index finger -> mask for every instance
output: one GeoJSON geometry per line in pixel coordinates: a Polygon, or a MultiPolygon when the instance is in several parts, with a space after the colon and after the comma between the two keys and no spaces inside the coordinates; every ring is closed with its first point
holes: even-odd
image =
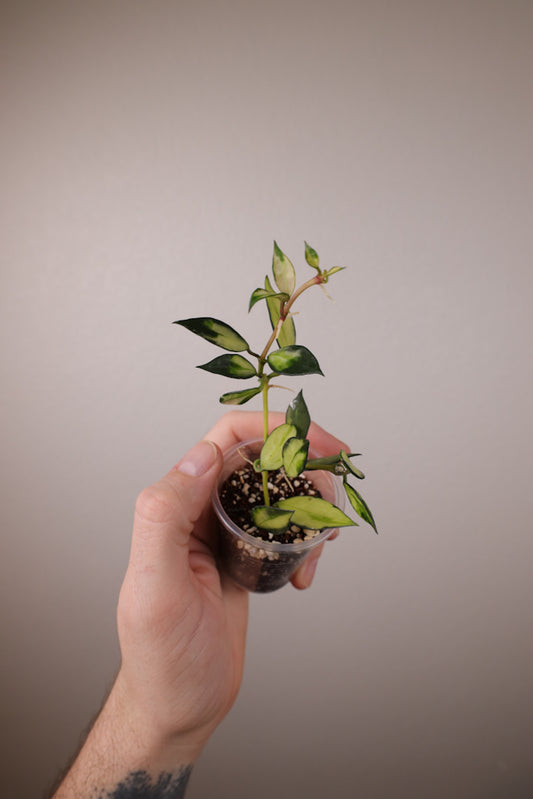
{"type": "MultiPolygon", "coordinates": [[[[243,441],[263,437],[263,413],[256,411],[231,411],[219,419],[212,429],[204,437],[213,441],[224,451],[243,441]]],[[[324,456],[337,454],[341,449],[349,451],[348,445],[326,431],[312,421],[308,435],[311,445],[318,455],[324,456]]],[[[269,417],[269,430],[285,422],[285,414],[278,412],[270,412],[269,417]]]]}

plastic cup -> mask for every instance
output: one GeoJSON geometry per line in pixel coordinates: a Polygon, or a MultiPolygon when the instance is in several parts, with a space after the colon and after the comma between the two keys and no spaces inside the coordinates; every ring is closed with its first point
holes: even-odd
{"type": "MultiPolygon", "coordinates": [[[[263,443],[262,438],[241,443],[224,453],[224,462],[217,486],[212,497],[213,505],[219,522],[220,536],[219,560],[221,567],[236,584],[252,592],[265,593],[274,591],[284,586],[313,549],[332,535],[337,528],[328,528],[320,532],[310,540],[292,543],[284,543],[259,539],[241,529],[226,513],[220,502],[219,491],[226,479],[235,471],[243,467],[247,461],[255,461],[259,456],[263,443]]],[[[312,470],[303,474],[310,479],[323,498],[344,509],[344,495],[341,479],[328,471],[312,470]]],[[[309,457],[320,457],[320,455],[310,450],[309,457]]]]}

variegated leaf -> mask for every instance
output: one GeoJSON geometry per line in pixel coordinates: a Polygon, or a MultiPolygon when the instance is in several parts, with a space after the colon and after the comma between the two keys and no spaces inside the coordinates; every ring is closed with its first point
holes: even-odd
{"type": "Polygon", "coordinates": [[[305,258],[308,264],[312,267],[319,271],[319,257],[316,251],[305,241],[305,258]]]}
{"type": "Polygon", "coordinates": [[[196,367],[206,371],[228,377],[240,379],[247,379],[256,375],[257,373],[256,369],[251,362],[242,356],[237,354],[231,355],[228,354],[219,356],[207,363],[196,367]]]}
{"type": "Polygon", "coordinates": [[[240,405],[244,404],[261,392],[261,387],[256,387],[256,388],[239,391],[229,392],[222,395],[219,399],[220,403],[228,405],[240,405]]]}
{"type": "Polygon", "coordinates": [[[297,432],[299,438],[305,439],[307,435],[311,421],[310,415],[307,406],[303,397],[303,393],[301,390],[287,408],[286,417],[286,422],[295,425],[297,432]]]}
{"type": "Polygon", "coordinates": [[[371,512],[368,506],[359,493],[344,479],[344,488],[347,496],[353,508],[360,517],[372,526],[376,533],[378,533],[376,525],[371,512]]]}
{"type": "Polygon", "coordinates": [[[235,352],[241,352],[249,349],[249,346],[245,339],[230,326],[219,320],[208,317],[199,317],[175,321],[174,324],[178,324],[216,345],[224,349],[235,352]]]}
{"type": "Polygon", "coordinates": [[[273,352],[268,356],[267,360],[272,370],[276,373],[290,375],[323,374],[316,358],[306,347],[296,345],[294,346],[287,346],[273,352]]]}
{"type": "Polygon", "coordinates": [[[262,448],[260,457],[262,469],[267,470],[274,470],[280,468],[283,463],[283,447],[286,441],[296,435],[296,428],[290,424],[282,424],[274,429],[265,440],[262,448]]]}
{"type": "Polygon", "coordinates": [[[286,531],[291,521],[292,512],[269,506],[258,506],[252,509],[252,516],[254,525],[259,528],[270,532],[274,534],[280,534],[286,531]]]}
{"type": "Polygon", "coordinates": [[[274,244],[274,249],[272,267],[275,282],[281,292],[287,293],[290,297],[295,288],[295,272],[293,264],[281,250],[275,241],[274,244]]]}
{"type": "Polygon", "coordinates": [[[284,510],[293,511],[292,523],[304,528],[320,530],[327,528],[333,528],[356,525],[358,524],[352,520],[338,507],[319,497],[303,496],[297,496],[278,501],[275,506],[284,510]]]}
{"type": "Polygon", "coordinates": [[[270,298],[274,297],[279,299],[280,303],[290,298],[288,294],[271,291],[266,289],[258,288],[252,293],[249,304],[249,312],[255,304],[261,300],[270,298]]]}
{"type": "Polygon", "coordinates": [[[286,442],[283,448],[283,466],[286,473],[290,478],[295,478],[304,470],[307,458],[309,443],[307,440],[298,438],[289,438],[286,442]]]}
{"type": "MultiPolygon", "coordinates": [[[[279,295],[273,289],[268,276],[265,276],[265,289],[271,293],[270,297],[266,298],[267,306],[271,323],[274,330],[280,318],[282,301],[279,295]]],[[[292,317],[288,316],[283,323],[277,338],[278,345],[281,347],[294,345],[296,340],[296,335],[294,322],[292,317]]]]}
{"type": "Polygon", "coordinates": [[[342,463],[346,468],[349,472],[359,479],[364,479],[365,477],[364,473],[352,464],[349,457],[353,457],[356,455],[350,455],[343,450],[341,450],[340,454],[342,463]]]}
{"type": "Polygon", "coordinates": [[[332,275],[336,273],[345,269],[347,267],[332,267],[331,269],[327,270],[326,275],[328,278],[332,275]]]}

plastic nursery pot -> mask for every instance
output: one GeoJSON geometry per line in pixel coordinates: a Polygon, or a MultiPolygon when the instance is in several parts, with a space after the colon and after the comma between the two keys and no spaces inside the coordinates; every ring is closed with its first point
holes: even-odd
{"type": "MultiPolygon", "coordinates": [[[[261,593],[272,592],[284,586],[313,549],[333,534],[336,528],[329,528],[321,531],[311,539],[292,543],[281,543],[274,540],[266,541],[258,538],[241,529],[228,515],[222,506],[219,495],[222,485],[231,474],[259,457],[264,440],[258,439],[239,444],[224,453],[224,462],[217,486],[212,497],[213,505],[219,522],[220,536],[219,560],[221,567],[235,583],[249,591],[261,593]]],[[[314,470],[303,474],[310,479],[323,498],[344,509],[344,493],[341,480],[330,472],[314,470]]],[[[321,457],[317,453],[310,451],[310,457],[321,457]]]]}

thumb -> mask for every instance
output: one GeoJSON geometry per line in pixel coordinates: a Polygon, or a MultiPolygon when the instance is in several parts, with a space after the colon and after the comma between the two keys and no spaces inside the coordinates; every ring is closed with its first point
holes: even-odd
{"type": "Polygon", "coordinates": [[[204,439],[194,446],[164,478],[141,492],[136,503],[130,559],[130,565],[135,569],[158,578],[181,579],[187,576],[189,567],[188,560],[189,540],[195,524],[208,503],[222,464],[222,455],[217,445],[204,439]]]}

